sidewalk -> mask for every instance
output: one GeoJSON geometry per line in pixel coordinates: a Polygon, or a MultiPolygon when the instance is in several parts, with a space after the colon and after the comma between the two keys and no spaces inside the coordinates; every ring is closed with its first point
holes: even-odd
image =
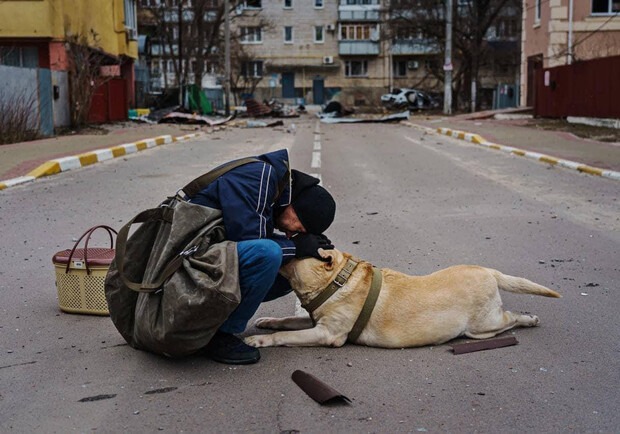
{"type": "MultiPolygon", "coordinates": [[[[488,142],[525,151],[543,154],[559,159],[568,160],[597,168],[620,172],[620,143],[614,143],[602,142],[581,138],[567,132],[538,129],[531,126],[526,126],[523,121],[515,121],[488,119],[482,119],[466,120],[458,117],[433,119],[423,116],[411,116],[409,123],[432,129],[436,131],[441,128],[479,135],[488,142]]],[[[451,135],[445,129],[442,134],[451,135]]]]}
{"type": "Polygon", "coordinates": [[[192,139],[203,134],[201,127],[194,125],[149,125],[128,123],[107,125],[100,129],[92,129],[81,134],[59,136],[52,138],[0,146],[0,190],[33,181],[38,178],[112,159],[164,144],[192,139]]]}
{"type": "Polygon", "coordinates": [[[117,125],[105,126],[110,131],[106,134],[84,134],[66,135],[33,141],[4,145],[0,145],[0,181],[26,175],[47,161],[68,156],[77,155],[96,150],[109,148],[127,143],[133,143],[160,136],[169,135],[173,137],[183,136],[201,130],[194,125],[164,124],[151,125],[145,124],[121,124],[117,125]]]}

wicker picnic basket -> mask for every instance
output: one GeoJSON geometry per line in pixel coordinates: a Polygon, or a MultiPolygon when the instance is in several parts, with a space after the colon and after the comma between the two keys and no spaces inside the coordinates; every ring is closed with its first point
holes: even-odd
{"type": "Polygon", "coordinates": [[[56,273],[56,283],[59,307],[63,312],[100,315],[109,315],[108,307],[104,289],[104,281],[110,265],[115,255],[113,236],[117,232],[109,226],[99,225],[87,230],[78,240],[72,248],[57,252],[52,259],[56,273]],[[107,230],[110,238],[110,248],[89,247],[89,242],[93,232],[100,228],[107,230]],[[77,247],[84,238],[84,248],[77,247]]]}

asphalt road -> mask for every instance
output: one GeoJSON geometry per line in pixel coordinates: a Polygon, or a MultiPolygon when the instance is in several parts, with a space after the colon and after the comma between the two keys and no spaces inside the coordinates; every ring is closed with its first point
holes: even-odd
{"type": "MultiPolygon", "coordinates": [[[[368,124],[326,125],[309,118],[296,120],[296,134],[270,129],[233,129],[190,142],[173,144],[0,191],[0,432],[36,433],[99,432],[303,432],[380,432],[547,433],[620,432],[620,389],[619,304],[620,260],[620,183],[545,165],[399,125],[368,124]],[[458,263],[479,264],[531,279],[562,292],[562,300],[503,293],[505,308],[539,315],[540,327],[506,332],[518,338],[518,346],[453,356],[450,344],[412,349],[388,350],[349,345],[339,348],[262,348],[262,360],[256,365],[236,367],[219,364],[198,356],[173,361],[129,348],[107,317],[64,314],[58,310],[51,257],[94,224],[108,224],[118,229],[140,210],[154,206],[193,177],[226,160],[289,147],[294,168],[320,175],[338,202],[336,221],[327,233],[337,246],[377,265],[413,274],[425,274],[458,263]],[[311,400],[290,379],[297,368],[313,374],[350,398],[353,403],[322,406],[311,400]]],[[[263,305],[256,316],[284,316],[296,311],[293,295],[263,305]]]]}

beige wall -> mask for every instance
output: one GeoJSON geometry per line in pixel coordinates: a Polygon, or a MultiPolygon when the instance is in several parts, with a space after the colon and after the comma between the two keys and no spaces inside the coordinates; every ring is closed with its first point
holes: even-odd
{"type": "MultiPolygon", "coordinates": [[[[272,94],[269,82],[272,74],[277,74],[278,86],[272,93],[277,97],[281,96],[280,74],[284,71],[295,72],[295,87],[302,89],[307,103],[312,103],[312,90],[313,78],[318,75],[324,78],[324,87],[329,88],[343,88],[339,98],[343,103],[351,105],[364,103],[377,106],[380,102],[380,95],[388,90],[388,55],[354,57],[350,56],[340,57],[338,53],[338,1],[324,1],[324,8],[318,9],[314,8],[314,0],[294,0],[292,9],[283,9],[284,0],[263,2],[263,8],[257,17],[252,17],[252,12],[245,12],[235,20],[234,27],[256,23],[261,19],[270,23],[263,33],[263,41],[259,44],[247,44],[243,46],[258,59],[265,62],[264,78],[259,84],[255,93],[258,99],[269,98],[272,94]],[[345,78],[345,61],[350,60],[362,60],[368,60],[368,76],[363,78],[345,78]],[[324,43],[314,43],[314,26],[324,25],[324,43]],[[292,43],[284,43],[284,26],[292,26],[294,34],[292,43]],[[333,56],[334,65],[323,65],[324,56],[333,56]],[[334,31],[327,31],[328,23],[336,27],[334,31]]],[[[380,52],[385,53],[385,46],[380,52]]]]}

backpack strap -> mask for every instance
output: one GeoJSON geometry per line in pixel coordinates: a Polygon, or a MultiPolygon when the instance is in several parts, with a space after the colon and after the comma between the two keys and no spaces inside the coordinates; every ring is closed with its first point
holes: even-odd
{"type": "MultiPolygon", "coordinates": [[[[258,162],[267,163],[255,157],[246,157],[226,163],[198,177],[193,180],[176,193],[178,194],[182,192],[186,197],[191,198],[193,197],[215,180],[229,171],[246,164],[254,162],[258,162]]],[[[287,171],[278,185],[274,200],[274,204],[283,192],[289,182],[291,172],[287,161],[287,171]]]]}
{"type": "Polygon", "coordinates": [[[186,197],[193,197],[215,180],[229,171],[240,166],[253,162],[264,162],[254,157],[248,157],[228,162],[200,176],[189,183],[179,191],[184,193],[186,197]]]}

